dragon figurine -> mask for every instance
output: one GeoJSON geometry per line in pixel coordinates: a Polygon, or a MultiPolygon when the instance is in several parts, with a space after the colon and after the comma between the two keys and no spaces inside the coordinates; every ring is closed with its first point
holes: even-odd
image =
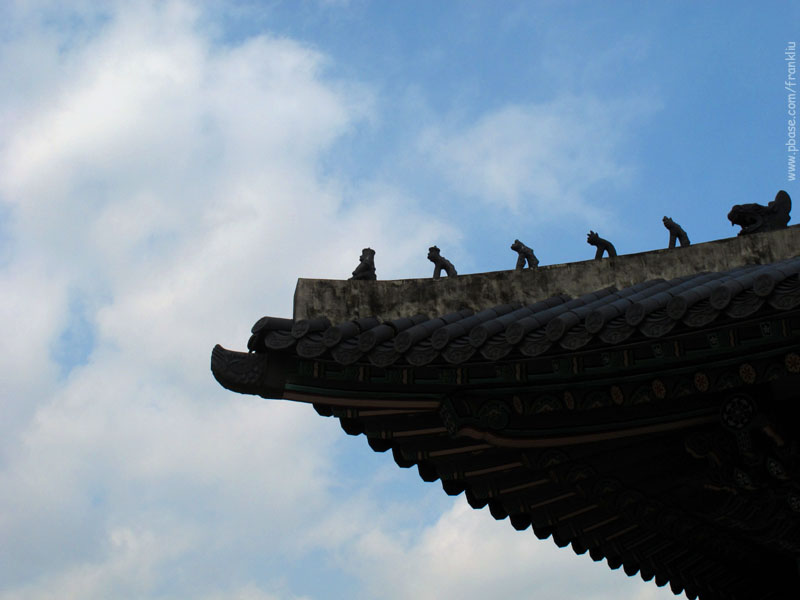
{"type": "Polygon", "coordinates": [[[776,195],[774,200],[766,206],[754,203],[735,205],[728,214],[727,219],[734,225],[738,225],[742,228],[738,235],[770,231],[785,228],[790,220],[791,202],[789,194],[781,189],[776,195]]]}

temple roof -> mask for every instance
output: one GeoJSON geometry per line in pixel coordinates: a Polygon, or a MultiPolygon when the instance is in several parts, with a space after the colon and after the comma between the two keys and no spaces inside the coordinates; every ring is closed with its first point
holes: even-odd
{"type": "Polygon", "coordinates": [[[427,315],[413,313],[389,319],[361,316],[335,323],[323,315],[308,319],[262,318],[254,325],[246,353],[214,348],[211,371],[222,385],[233,391],[311,403],[321,415],[338,417],[346,433],[365,436],[374,451],[390,451],[399,467],[416,467],[424,481],[440,480],[446,494],[464,494],[473,508],[487,507],[493,516],[592,557],[695,598],[783,598],[785,589],[800,589],[800,434],[800,256],[685,274],[675,277],[648,277],[631,285],[598,287],[579,294],[558,293],[530,302],[514,301],[427,315]]]}
{"type": "Polygon", "coordinates": [[[669,280],[651,279],[620,290],[610,287],[591,291],[574,298],[566,294],[558,294],[532,304],[506,303],[479,310],[465,309],[434,317],[418,314],[382,322],[373,316],[333,324],[325,317],[297,321],[264,317],[254,325],[248,347],[253,352],[291,351],[304,358],[326,358],[343,365],[368,363],[380,367],[401,364],[420,366],[435,364],[460,364],[470,361],[499,361],[511,357],[530,357],[603,345],[617,345],[632,339],[661,338],[674,330],[689,332],[719,320],[740,320],[754,315],[795,308],[800,301],[800,285],[796,276],[800,270],[800,258],[793,258],[765,265],[748,265],[722,272],[702,272],[669,280]]]}

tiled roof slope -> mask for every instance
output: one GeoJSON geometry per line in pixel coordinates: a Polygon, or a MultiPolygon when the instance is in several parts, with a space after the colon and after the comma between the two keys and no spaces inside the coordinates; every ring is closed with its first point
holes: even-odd
{"type": "Polygon", "coordinates": [[[456,365],[471,361],[497,361],[512,356],[535,357],[549,352],[577,350],[591,344],[619,344],[635,336],[659,338],[676,328],[700,328],[720,319],[744,319],[762,309],[789,310],[800,304],[800,256],[767,265],[751,265],[717,273],[700,273],[671,280],[654,279],[620,290],[608,288],[593,291],[575,298],[559,295],[528,305],[503,304],[475,312],[467,309],[439,316],[414,315],[384,323],[373,317],[362,318],[333,325],[325,318],[296,321],[264,317],[253,326],[248,348],[251,352],[284,351],[309,359],[326,358],[343,365],[367,363],[380,367],[402,364],[417,366],[447,363],[456,365]]]}
{"type": "Polygon", "coordinates": [[[446,494],[464,494],[473,508],[488,508],[494,517],[591,557],[692,598],[743,600],[786,597],[786,589],[800,589],[800,298],[800,257],[671,279],[651,279],[623,289],[605,288],[572,297],[560,294],[528,305],[507,304],[440,315],[411,315],[385,322],[371,316],[334,324],[327,319],[295,320],[264,317],[254,325],[246,353],[214,348],[211,369],[221,385],[233,391],[311,403],[321,415],[337,417],[347,434],[365,434],[372,450],[390,451],[399,467],[416,467],[424,481],[440,481],[446,494]]]}

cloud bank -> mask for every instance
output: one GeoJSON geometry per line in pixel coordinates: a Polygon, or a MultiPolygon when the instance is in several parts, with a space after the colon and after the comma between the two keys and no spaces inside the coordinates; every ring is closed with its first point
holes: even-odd
{"type": "Polygon", "coordinates": [[[619,102],[605,101],[584,94],[559,97],[551,101],[524,105],[506,105],[484,114],[475,122],[458,128],[434,127],[423,133],[420,142],[421,151],[429,155],[455,191],[495,209],[505,209],[517,214],[534,214],[539,218],[577,217],[588,222],[607,218],[611,207],[599,208],[596,201],[606,188],[624,185],[632,176],[630,162],[623,155],[632,120],[646,111],[638,101],[619,102]]]}
{"type": "MultiPolygon", "coordinates": [[[[236,598],[250,600],[351,597],[374,598],[442,597],[483,598],[488,585],[518,595],[573,558],[457,503],[431,523],[387,495],[402,475],[365,470],[357,493],[341,483],[352,480],[339,428],[304,407],[233,395],[216,386],[207,367],[213,343],[242,348],[250,324],[265,313],[289,317],[294,279],[298,276],[347,277],[364,245],[392,250],[377,256],[380,276],[418,276],[419,255],[433,240],[460,241],[452,225],[426,213],[408,192],[380,182],[356,183],[326,175],[321,159],[378,111],[368,85],[332,78],[326,56],[296,40],[264,35],[222,44],[197,5],[179,2],[116,3],[99,12],[90,3],[52,16],[53,5],[8,8],[0,72],[10,91],[0,96],[0,201],[2,364],[2,418],[0,435],[0,598],[236,598]],[[474,575],[487,566],[487,578],[474,575]]],[[[581,192],[544,175],[550,166],[542,146],[518,133],[524,127],[555,144],[574,107],[552,121],[533,109],[509,108],[488,116],[467,132],[431,135],[431,149],[447,154],[453,180],[514,208],[523,194],[577,198],[581,192]],[[539,161],[535,176],[521,176],[524,164],[539,161]],[[482,160],[487,166],[479,176],[471,168],[482,160]]],[[[610,598],[563,577],[573,597],[610,598]]],[[[597,181],[620,173],[618,164],[594,165],[597,181]]],[[[572,131],[564,151],[587,166],[572,131]]]]}

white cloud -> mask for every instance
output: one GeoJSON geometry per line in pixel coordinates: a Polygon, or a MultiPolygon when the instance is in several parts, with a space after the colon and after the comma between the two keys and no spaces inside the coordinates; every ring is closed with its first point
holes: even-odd
{"type": "MultiPolygon", "coordinates": [[[[474,511],[462,496],[434,525],[425,529],[421,535],[409,538],[381,528],[366,531],[355,543],[358,571],[365,580],[370,597],[389,599],[415,598],[419,599],[458,598],[466,600],[479,600],[489,597],[512,598],[585,598],[593,600],[612,600],[620,597],[619,584],[628,577],[623,573],[610,571],[605,563],[593,564],[588,555],[575,557],[570,548],[558,549],[551,540],[539,541],[529,529],[524,533],[514,530],[509,523],[495,521],[487,511],[474,511]],[[580,577],[574,576],[580,568],[580,577]]],[[[626,590],[635,598],[662,598],[675,597],[668,591],[639,580],[628,583],[626,590]]]]}
{"type": "Polygon", "coordinates": [[[367,87],[326,79],[324,56],[291,40],[261,36],[221,47],[204,34],[196,8],[184,2],[115,4],[107,21],[83,14],[92,27],[83,34],[38,45],[50,33],[29,14],[17,15],[29,32],[3,42],[2,74],[28,83],[0,101],[5,129],[0,151],[0,200],[9,207],[10,263],[0,271],[5,360],[2,368],[4,420],[0,473],[0,597],[134,597],[197,594],[247,598],[297,598],[274,570],[253,570],[254,555],[268,562],[301,548],[292,541],[324,510],[335,475],[331,447],[340,430],[307,408],[234,396],[218,387],[207,367],[214,342],[243,348],[250,324],[265,313],[290,317],[293,284],[297,275],[346,277],[357,262],[361,247],[372,244],[386,260],[378,265],[385,277],[408,268],[409,257],[424,250],[437,223],[413,228],[414,214],[402,194],[381,186],[362,188],[363,195],[344,210],[339,183],[321,178],[317,161],[342,136],[371,115],[367,87]],[[63,378],[51,352],[68,320],[70,297],[82,299],[95,334],[85,362],[63,378]]]}
{"type": "Polygon", "coordinates": [[[32,414],[31,397],[42,397],[54,391],[59,369],[47,357],[54,330],[58,330],[60,323],[65,316],[67,303],[65,282],[59,273],[50,272],[47,277],[40,276],[42,265],[33,260],[17,259],[12,265],[0,271],[0,320],[3,324],[4,335],[0,336],[0,350],[3,354],[2,376],[3,417],[0,421],[0,465],[8,442],[22,422],[32,414]]]}
{"type": "MultiPolygon", "coordinates": [[[[337,464],[339,428],[309,408],[232,395],[218,387],[207,368],[213,343],[243,348],[250,324],[265,313],[289,317],[296,276],[347,277],[367,244],[377,250],[379,276],[387,278],[430,273],[424,253],[432,241],[459,243],[453,227],[429,217],[404,191],[376,182],[354,184],[321,176],[320,158],[377,111],[366,86],[329,78],[324,55],[292,40],[262,36],[227,45],[215,44],[201,25],[202,13],[188,2],[119,2],[98,16],[90,2],[73,8],[76,28],[63,36],[42,20],[57,5],[45,2],[15,16],[24,27],[2,43],[0,74],[13,90],[0,96],[0,201],[9,207],[10,263],[0,268],[0,324],[3,328],[0,476],[0,598],[97,598],[194,597],[272,600],[308,597],[286,572],[294,561],[334,564],[346,555],[350,578],[378,597],[470,597],[495,585],[527,598],[535,568],[573,565],[568,553],[545,554],[541,543],[459,503],[431,527],[408,525],[419,506],[403,507],[372,480],[357,493],[341,489],[348,465],[337,464]],[[94,334],[84,362],[63,376],[51,350],[70,319],[70,298],[79,296],[94,334]],[[489,574],[479,582],[474,576],[478,566],[489,574]]],[[[587,113],[572,104],[553,117],[531,108],[514,108],[489,116],[465,134],[431,133],[429,148],[466,187],[513,207],[524,194],[538,193],[542,204],[562,194],[581,207],[585,183],[564,186],[564,164],[547,164],[543,148],[517,133],[521,127],[537,127],[541,138],[587,166],[572,119],[587,113]],[[520,174],[531,160],[545,161],[534,176],[520,174]],[[469,171],[477,160],[487,160],[487,175],[469,171]],[[546,177],[548,165],[556,170],[553,183],[546,177]]],[[[607,139],[606,156],[587,181],[601,181],[622,169],[612,158],[615,139],[607,139]]],[[[347,594],[330,588],[324,597],[347,594]]],[[[607,123],[590,131],[607,134],[607,123]]]]}
{"type": "Polygon", "coordinates": [[[631,162],[623,157],[624,144],[635,118],[645,113],[645,105],[635,100],[624,102],[601,101],[593,97],[571,95],[540,104],[507,105],[482,116],[473,124],[463,127],[437,127],[425,132],[420,141],[421,150],[428,154],[457,192],[468,198],[474,198],[491,206],[508,209],[532,219],[548,220],[557,217],[571,216],[590,222],[607,217],[605,209],[597,205],[597,190],[622,184],[632,176],[631,162]]]}

